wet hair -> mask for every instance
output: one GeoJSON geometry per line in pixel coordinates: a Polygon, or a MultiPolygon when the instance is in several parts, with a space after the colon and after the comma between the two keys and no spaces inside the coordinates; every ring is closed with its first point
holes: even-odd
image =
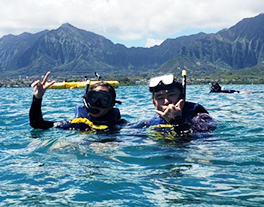
{"type": "Polygon", "coordinates": [[[98,82],[92,85],[90,89],[93,90],[98,87],[100,86],[103,87],[107,88],[108,92],[111,94],[112,98],[112,103],[114,103],[116,98],[116,93],[114,87],[108,83],[103,81],[99,81],[101,82],[98,82]]]}

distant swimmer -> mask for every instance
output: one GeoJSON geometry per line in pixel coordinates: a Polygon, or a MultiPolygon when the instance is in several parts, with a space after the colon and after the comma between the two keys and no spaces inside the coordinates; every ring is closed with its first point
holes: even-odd
{"type": "Polygon", "coordinates": [[[243,91],[233,90],[229,90],[225,89],[218,84],[220,83],[214,82],[210,84],[212,85],[211,86],[210,93],[253,93],[250,91],[243,91]]]}
{"type": "Polygon", "coordinates": [[[98,81],[102,79],[102,78],[96,71],[95,74],[96,80],[98,80],[98,81]]]}

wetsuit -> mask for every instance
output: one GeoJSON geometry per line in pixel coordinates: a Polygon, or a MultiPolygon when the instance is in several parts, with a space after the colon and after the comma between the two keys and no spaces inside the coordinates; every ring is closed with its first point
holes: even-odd
{"type": "Polygon", "coordinates": [[[216,124],[205,108],[201,105],[197,103],[187,102],[185,102],[185,105],[182,111],[182,118],[176,119],[171,119],[169,123],[156,113],[152,119],[145,121],[142,122],[137,125],[137,127],[149,127],[162,124],[169,124],[173,126],[175,130],[178,134],[185,130],[188,134],[190,131],[195,132],[203,132],[212,131],[216,128],[216,124]]]}
{"type": "Polygon", "coordinates": [[[224,89],[223,91],[220,87],[220,90],[216,90],[213,88],[211,88],[210,93],[240,93],[240,91],[234,90],[228,90],[224,89]]]}
{"type": "Polygon", "coordinates": [[[127,122],[123,119],[121,119],[121,116],[119,110],[120,109],[114,108],[111,110],[105,115],[101,117],[97,118],[95,118],[91,116],[87,113],[86,108],[83,106],[78,106],[76,109],[75,115],[75,119],[67,121],[58,121],[60,122],[47,121],[43,119],[41,108],[42,99],[38,99],[33,96],[33,99],[29,114],[30,122],[30,126],[34,127],[32,128],[46,129],[54,127],[58,128],[67,129],[90,130],[92,129],[94,125],[100,126],[105,125],[103,126],[107,126],[107,129],[112,129],[119,125],[125,124],[127,122]]]}

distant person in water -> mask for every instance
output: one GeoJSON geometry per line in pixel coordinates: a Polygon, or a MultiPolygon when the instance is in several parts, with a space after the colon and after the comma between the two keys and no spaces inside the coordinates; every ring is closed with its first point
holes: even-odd
{"type": "Polygon", "coordinates": [[[218,82],[215,82],[211,83],[211,86],[210,93],[251,93],[251,91],[246,91],[230,90],[224,89],[224,88],[220,86],[218,82]]]}
{"type": "Polygon", "coordinates": [[[47,72],[43,80],[44,81],[36,81],[30,85],[34,88],[33,95],[33,99],[29,114],[30,121],[30,125],[34,128],[43,129],[56,128],[76,130],[94,131],[101,130],[109,130],[113,129],[117,126],[127,122],[123,119],[122,119],[118,108],[114,108],[115,103],[122,103],[116,100],[116,93],[114,88],[110,84],[101,81],[95,84],[89,89],[89,85],[86,86],[85,91],[83,98],[83,105],[76,107],[75,118],[71,120],[67,121],[48,121],[43,119],[41,108],[42,100],[43,96],[45,92],[49,87],[55,83],[55,81],[49,82],[51,83],[46,83],[50,72],[47,72]]]}
{"type": "Polygon", "coordinates": [[[172,74],[151,78],[149,82],[149,90],[152,94],[152,101],[155,107],[155,114],[153,118],[149,120],[141,122],[138,126],[145,127],[157,126],[166,125],[171,125],[176,133],[181,136],[195,132],[208,132],[213,131],[216,127],[216,123],[209,114],[207,110],[201,105],[197,103],[189,102],[185,101],[185,94],[182,84],[176,80],[172,74]]]}
{"type": "Polygon", "coordinates": [[[87,81],[88,79],[86,75],[83,80],[83,81],[87,81]]]}
{"type": "Polygon", "coordinates": [[[96,80],[98,80],[98,81],[102,79],[102,78],[96,71],[95,74],[96,80]]]}

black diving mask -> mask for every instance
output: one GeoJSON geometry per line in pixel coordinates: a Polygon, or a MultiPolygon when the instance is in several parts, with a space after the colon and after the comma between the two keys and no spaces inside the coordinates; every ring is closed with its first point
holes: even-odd
{"type": "Polygon", "coordinates": [[[103,109],[111,107],[112,103],[113,105],[113,100],[111,94],[107,92],[99,91],[89,91],[86,98],[85,99],[87,103],[88,104],[92,107],[94,107],[103,108],[103,109]]]}

